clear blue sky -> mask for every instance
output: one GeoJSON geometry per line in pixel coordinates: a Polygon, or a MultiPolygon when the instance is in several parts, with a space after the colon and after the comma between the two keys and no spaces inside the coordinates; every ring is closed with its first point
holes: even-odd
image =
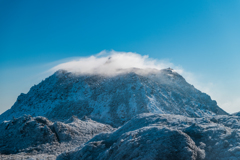
{"type": "Polygon", "coordinates": [[[240,70],[240,0],[202,0],[198,1],[188,0],[157,0],[145,1],[141,0],[127,1],[123,0],[119,1],[85,1],[81,0],[77,1],[50,0],[0,0],[0,95],[0,113],[11,107],[18,95],[22,92],[27,92],[32,85],[40,82],[46,75],[42,73],[49,69],[63,59],[71,57],[88,56],[99,52],[105,49],[107,50],[126,51],[136,52],[142,55],[148,55],[152,58],[163,59],[167,59],[176,65],[180,65],[186,70],[198,76],[202,84],[210,85],[210,93],[213,93],[212,97],[217,100],[222,108],[229,112],[240,111],[240,70]]]}

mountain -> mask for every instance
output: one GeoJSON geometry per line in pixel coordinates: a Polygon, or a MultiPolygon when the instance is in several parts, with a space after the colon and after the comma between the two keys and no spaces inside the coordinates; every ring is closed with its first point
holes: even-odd
{"type": "Polygon", "coordinates": [[[19,117],[25,114],[28,114],[34,116],[43,116],[54,121],[63,121],[74,115],[80,118],[87,116],[92,119],[99,122],[109,124],[115,127],[121,126],[137,114],[146,113],[171,114],[182,115],[189,117],[199,117],[215,115],[229,115],[224,111],[218,107],[217,103],[206,94],[198,90],[188,83],[186,81],[182,76],[170,68],[161,70],[151,69],[141,69],[133,68],[131,69],[119,70],[119,73],[114,75],[86,74],[81,74],[68,72],[64,70],[60,70],[37,85],[33,86],[27,94],[21,94],[17,99],[14,105],[0,116],[0,121],[9,120],[13,117],[19,117]]]}

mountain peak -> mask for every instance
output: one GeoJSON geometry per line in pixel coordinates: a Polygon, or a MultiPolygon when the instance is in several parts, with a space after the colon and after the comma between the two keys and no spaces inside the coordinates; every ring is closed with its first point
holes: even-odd
{"type": "Polygon", "coordinates": [[[73,72],[69,72],[65,70],[60,70],[37,85],[32,87],[27,94],[21,94],[12,108],[7,111],[0,116],[0,121],[11,119],[13,116],[18,117],[24,114],[29,114],[33,116],[44,116],[52,120],[66,120],[74,115],[81,119],[85,116],[97,121],[106,123],[117,127],[123,124],[134,116],[141,113],[177,114],[192,117],[201,117],[211,115],[228,114],[216,105],[216,101],[211,100],[210,96],[199,91],[185,81],[185,79],[171,68],[160,70],[148,68],[148,69],[131,68],[129,69],[119,69],[117,74],[109,76],[110,75],[92,74],[78,74],[73,72]]]}

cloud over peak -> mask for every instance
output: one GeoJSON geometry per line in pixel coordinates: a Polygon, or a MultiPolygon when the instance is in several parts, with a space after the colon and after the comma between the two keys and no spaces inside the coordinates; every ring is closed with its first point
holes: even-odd
{"type": "Polygon", "coordinates": [[[148,68],[155,69],[162,69],[170,67],[175,68],[178,72],[182,72],[181,69],[177,69],[180,68],[173,65],[173,64],[165,60],[160,60],[149,58],[149,56],[147,55],[142,55],[132,52],[120,52],[112,50],[108,51],[104,50],[99,53],[95,55],[89,57],[85,57],[77,58],[73,60],[63,63],[60,64],[52,68],[51,71],[56,71],[60,69],[62,69],[78,74],[92,74],[113,75],[119,73],[119,70],[129,69],[129,68],[150,69],[148,68]]]}

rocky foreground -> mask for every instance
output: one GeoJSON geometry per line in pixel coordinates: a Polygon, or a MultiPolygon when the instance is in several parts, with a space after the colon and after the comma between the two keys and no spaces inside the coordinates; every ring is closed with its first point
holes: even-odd
{"type": "Polygon", "coordinates": [[[179,115],[145,113],[136,116],[122,126],[117,129],[112,128],[111,126],[99,123],[87,118],[81,120],[75,117],[70,118],[67,122],[52,122],[43,117],[37,117],[25,116],[6,122],[0,124],[1,133],[0,142],[0,149],[1,157],[8,159],[23,159],[35,159],[80,160],[120,160],[124,159],[129,160],[197,160],[239,160],[240,154],[240,117],[236,116],[215,116],[200,118],[191,118],[179,115]]]}
{"type": "Polygon", "coordinates": [[[87,118],[81,120],[75,117],[72,117],[68,120],[64,122],[53,122],[44,117],[40,117],[22,116],[24,117],[17,118],[10,121],[7,121],[0,124],[0,151],[1,155],[10,155],[14,157],[14,154],[18,154],[19,158],[23,155],[33,156],[34,155],[46,156],[50,155],[55,156],[61,153],[71,150],[88,141],[94,136],[99,133],[105,132],[109,132],[114,130],[111,126],[99,123],[87,118]]]}
{"type": "Polygon", "coordinates": [[[217,116],[205,118],[190,118],[182,116],[174,115],[146,114],[142,114],[137,116],[115,131],[111,133],[103,133],[96,136],[85,144],[84,146],[80,147],[74,151],[67,152],[62,154],[57,157],[57,160],[65,160],[70,159],[75,160],[82,159],[95,160],[93,159],[102,160],[108,160],[112,159],[116,160],[120,160],[124,159],[129,160],[188,160],[240,160],[240,117],[234,116],[217,116]]]}

